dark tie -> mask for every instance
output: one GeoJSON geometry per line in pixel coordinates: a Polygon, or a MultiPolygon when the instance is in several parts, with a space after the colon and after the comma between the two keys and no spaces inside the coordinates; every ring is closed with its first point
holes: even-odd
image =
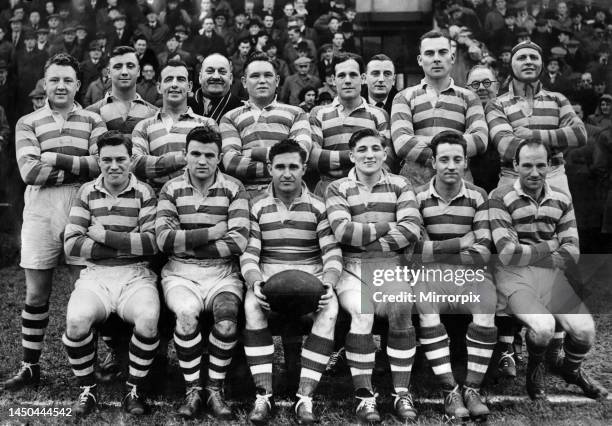
{"type": "Polygon", "coordinates": [[[379,108],[385,109],[384,108],[384,103],[379,101],[380,102],[376,102],[375,106],[379,108]]]}

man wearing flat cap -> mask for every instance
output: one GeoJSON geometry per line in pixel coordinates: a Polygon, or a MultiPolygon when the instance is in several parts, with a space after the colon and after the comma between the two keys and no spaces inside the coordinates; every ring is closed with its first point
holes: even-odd
{"type": "Polygon", "coordinates": [[[287,77],[282,87],[280,97],[281,102],[297,106],[299,103],[299,98],[298,96],[301,90],[306,87],[313,87],[315,90],[322,86],[319,78],[310,74],[309,73],[312,60],[306,56],[295,58],[294,62],[294,66],[297,72],[287,77]]]}
{"type": "Polygon", "coordinates": [[[62,30],[61,19],[58,14],[53,13],[47,16],[47,25],[49,29],[49,33],[48,40],[49,44],[52,45],[61,41],[62,39],[62,30]]]}
{"type": "Polygon", "coordinates": [[[63,40],[56,44],[51,45],[49,51],[49,55],[52,56],[59,53],[65,53],[69,54],[78,60],[82,60],[83,53],[80,47],[76,42],[76,28],[71,26],[67,26],[62,30],[63,40]]]}
{"type": "Polygon", "coordinates": [[[11,31],[10,41],[11,41],[15,49],[15,50],[19,50],[23,48],[24,43],[23,36],[23,24],[21,20],[17,17],[13,16],[9,20],[11,31]]]}
{"type": "Polygon", "coordinates": [[[161,53],[165,47],[165,43],[170,33],[170,30],[168,26],[159,22],[158,15],[152,11],[146,15],[147,22],[138,25],[136,32],[142,35],[146,38],[149,47],[157,54],[161,53]]]}
{"type": "Polygon", "coordinates": [[[40,51],[44,51],[48,53],[50,48],[50,45],[48,41],[49,32],[49,28],[38,28],[40,29],[36,30],[36,35],[37,39],[36,48],[40,51]]]}
{"type": "Polygon", "coordinates": [[[26,31],[23,35],[24,48],[16,52],[14,62],[13,60],[14,74],[18,76],[17,83],[17,117],[24,115],[32,111],[32,107],[28,95],[34,88],[38,80],[43,77],[43,71],[44,65],[48,57],[47,52],[36,50],[36,36],[34,32],[26,31]]]}
{"type": "Polygon", "coordinates": [[[109,49],[112,51],[113,48],[117,46],[125,46],[130,45],[131,38],[132,34],[131,30],[127,26],[127,20],[125,15],[119,14],[112,20],[113,30],[108,33],[108,37],[109,49]]]}

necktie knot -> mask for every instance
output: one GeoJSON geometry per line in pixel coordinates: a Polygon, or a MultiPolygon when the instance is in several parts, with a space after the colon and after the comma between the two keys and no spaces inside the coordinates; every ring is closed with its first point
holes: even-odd
{"type": "Polygon", "coordinates": [[[384,108],[384,103],[379,101],[380,102],[376,102],[375,106],[379,108],[384,108]]]}

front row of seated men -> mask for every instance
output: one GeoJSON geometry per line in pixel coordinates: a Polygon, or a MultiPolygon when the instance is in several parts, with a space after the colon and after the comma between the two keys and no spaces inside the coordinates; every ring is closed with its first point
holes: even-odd
{"type": "Polygon", "coordinates": [[[241,306],[245,312],[244,347],[257,392],[249,420],[264,425],[271,417],[274,407],[272,380],[274,345],[268,325],[269,304],[262,291],[267,279],[281,271],[298,268],[319,278],[325,288],[303,347],[295,414],[300,425],[315,422],[312,399],[334,346],[335,323],[340,307],[352,317],[345,345],[357,401],[357,418],[365,423],[381,421],[372,382],[376,346],[371,333],[375,315],[388,318],[387,353],[391,368],[395,415],[404,420],[418,416],[409,389],[417,338],[411,321],[413,308],[420,314],[420,343],[444,394],[445,414],[453,418],[484,417],[490,413],[479,391],[496,342],[495,314],[516,316],[528,326],[527,343],[528,350],[527,389],[532,398],[545,397],[544,353],[558,321],[566,331],[565,357],[555,369],[567,382],[579,385],[590,398],[604,397],[607,391],[583,372],[580,366],[594,341],[595,329],[593,319],[567,282],[563,270],[578,259],[578,238],[571,198],[545,182],[551,154],[539,140],[527,139],[517,148],[514,165],[519,177],[512,185],[500,187],[490,194],[462,179],[467,165],[465,140],[452,130],[439,133],[432,142],[434,179],[414,191],[406,179],[383,170],[386,155],[383,138],[375,129],[359,130],[349,140],[350,159],[354,166],[347,177],[329,183],[324,201],[311,193],[303,182],[307,154],[298,143],[287,138],[271,148],[267,166],[273,183],[250,199],[240,182],[218,170],[221,159],[221,135],[213,127],[195,127],[186,137],[186,172],[164,184],[157,200],[152,189],[130,174],[131,140],[118,132],[109,131],[97,140],[101,176],[80,188],[65,233],[65,254],[85,258],[90,263],[77,280],[67,310],[67,327],[63,339],[70,363],[82,389],[74,411],[85,415],[96,407],[99,398],[94,374],[95,338],[92,328],[114,312],[134,327],[129,347],[129,373],[123,409],[134,415],[147,411],[141,389],[159,345],[157,326],[161,299],[176,316],[175,346],[186,387],[186,398],[178,413],[192,419],[206,406],[218,419],[229,419],[233,414],[223,395],[223,384],[239,334],[237,324],[241,306]],[[466,382],[456,384],[451,368],[447,333],[438,316],[449,311],[474,315],[466,335],[468,358],[466,382]],[[381,284],[373,282],[374,270],[394,271],[403,265],[424,271],[449,271],[457,277],[479,276],[478,280],[417,279],[409,283],[397,275],[381,284]],[[161,274],[162,298],[158,293],[155,274],[146,261],[160,251],[170,257],[161,274]],[[199,324],[202,313],[212,313],[214,324],[205,343],[199,324]],[[202,382],[200,372],[204,344],[209,350],[208,377],[202,382]],[[500,259],[490,263],[493,243],[500,259]],[[486,267],[494,264],[494,275],[486,267]]]}

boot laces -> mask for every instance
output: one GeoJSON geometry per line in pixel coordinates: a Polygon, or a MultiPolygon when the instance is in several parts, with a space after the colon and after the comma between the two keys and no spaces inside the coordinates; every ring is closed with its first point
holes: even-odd
{"type": "Polygon", "coordinates": [[[97,403],[97,399],[95,395],[91,392],[96,386],[97,385],[93,385],[89,386],[81,386],[82,391],[80,395],[79,396],[79,402],[82,404],[86,404],[88,400],[91,397],[95,403],[96,401],[97,403]]]}
{"type": "Polygon", "coordinates": [[[296,404],[295,407],[296,415],[300,405],[304,405],[305,409],[309,412],[313,412],[313,403],[312,398],[313,397],[304,395],[296,394],[296,395],[299,399],[296,404]]]}

